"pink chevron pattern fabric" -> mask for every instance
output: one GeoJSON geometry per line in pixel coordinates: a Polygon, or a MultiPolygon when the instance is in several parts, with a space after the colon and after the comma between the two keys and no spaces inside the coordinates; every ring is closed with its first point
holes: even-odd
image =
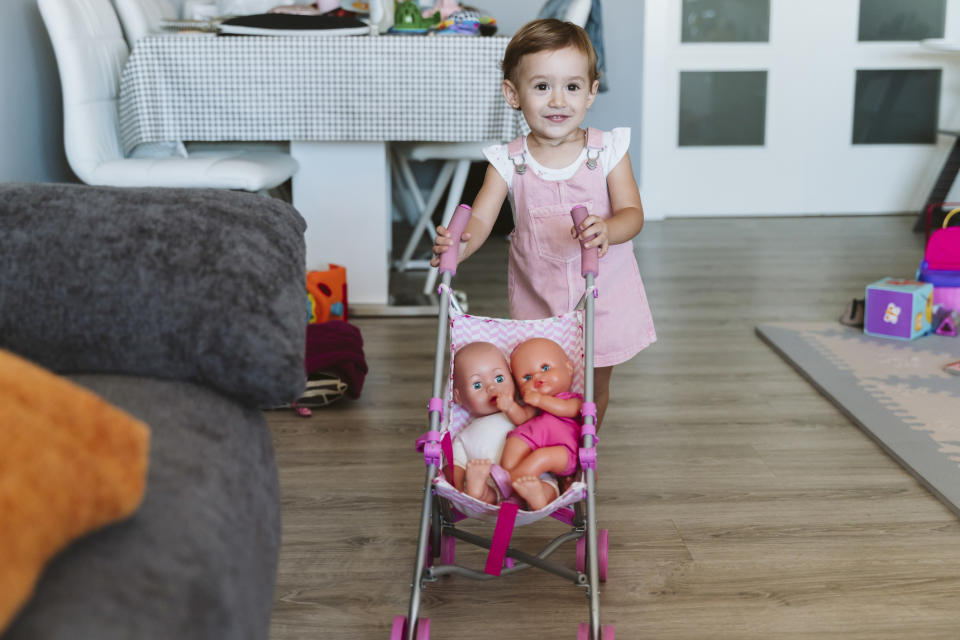
{"type": "MultiPolygon", "coordinates": [[[[486,341],[498,346],[507,357],[518,344],[532,337],[545,337],[559,343],[576,365],[572,391],[582,393],[584,388],[584,311],[578,310],[557,316],[538,320],[515,320],[491,318],[460,313],[450,307],[450,367],[444,399],[446,410],[444,414],[445,425],[440,426],[442,431],[449,430],[453,437],[466,425],[470,415],[452,401],[452,356],[461,346],[476,341],[486,341]]],[[[439,495],[451,501],[460,512],[470,517],[495,522],[499,511],[499,505],[489,505],[456,490],[441,473],[434,480],[434,487],[439,495]]],[[[586,484],[579,478],[563,494],[542,509],[532,512],[522,510],[518,513],[515,526],[523,526],[548,516],[555,511],[586,499],[586,484]]]]}
{"type": "Polygon", "coordinates": [[[538,320],[516,320],[492,318],[458,313],[451,308],[450,315],[450,367],[445,399],[446,408],[445,415],[449,417],[448,429],[454,437],[467,423],[469,416],[465,410],[452,402],[452,381],[453,377],[452,356],[459,348],[471,342],[480,341],[489,342],[499,347],[507,357],[517,345],[526,340],[535,337],[547,338],[557,342],[574,362],[575,368],[572,391],[583,394],[584,385],[584,333],[583,310],[577,310],[557,316],[538,320]]]}
{"type": "MultiPolygon", "coordinates": [[[[487,504],[459,491],[444,479],[443,475],[438,475],[433,482],[437,494],[453,503],[457,510],[469,517],[489,522],[496,522],[500,506],[487,504]]],[[[515,521],[515,526],[525,526],[550,515],[557,510],[569,506],[586,499],[587,491],[586,485],[582,480],[578,479],[559,497],[538,511],[532,511],[520,510],[515,521]]]]}

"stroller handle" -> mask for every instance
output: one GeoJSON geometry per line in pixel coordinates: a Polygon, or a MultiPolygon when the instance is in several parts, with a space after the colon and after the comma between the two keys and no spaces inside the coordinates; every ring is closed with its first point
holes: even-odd
{"type": "MultiPolygon", "coordinates": [[[[581,269],[581,275],[585,278],[588,274],[592,274],[595,278],[598,274],[599,250],[598,246],[591,248],[582,248],[581,269]]],[[[581,205],[577,205],[570,211],[575,225],[578,230],[580,225],[588,215],[587,209],[581,205]]]]}
{"type": "Polygon", "coordinates": [[[462,235],[471,215],[471,209],[468,205],[460,204],[455,211],[447,228],[455,242],[449,249],[440,255],[439,273],[449,272],[451,275],[455,275],[458,262],[459,250],[462,235]]]}

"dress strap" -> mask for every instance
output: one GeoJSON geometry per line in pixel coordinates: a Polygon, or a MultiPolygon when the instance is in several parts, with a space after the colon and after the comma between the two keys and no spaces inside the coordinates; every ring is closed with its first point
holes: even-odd
{"type": "Polygon", "coordinates": [[[526,165],[524,161],[524,137],[521,135],[510,142],[507,146],[507,150],[508,156],[514,166],[515,172],[518,174],[523,174],[526,170],[526,165]]]}
{"type": "Polygon", "coordinates": [[[602,146],[603,133],[600,129],[589,127],[587,131],[586,141],[587,155],[586,164],[587,168],[593,170],[598,166],[598,160],[602,146]]]}

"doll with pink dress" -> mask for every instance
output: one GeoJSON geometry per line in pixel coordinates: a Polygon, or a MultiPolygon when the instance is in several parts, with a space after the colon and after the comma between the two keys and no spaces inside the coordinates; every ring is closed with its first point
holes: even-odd
{"type": "Polygon", "coordinates": [[[527,502],[530,510],[539,510],[558,496],[557,484],[541,480],[542,474],[551,473],[557,476],[570,476],[577,470],[580,427],[578,419],[584,397],[570,391],[574,372],[574,364],[558,343],[545,338],[532,338],[518,345],[511,354],[511,369],[521,393],[523,404],[513,402],[512,396],[502,403],[502,410],[518,428],[508,432],[501,458],[501,466],[510,473],[513,490],[527,502]]]}

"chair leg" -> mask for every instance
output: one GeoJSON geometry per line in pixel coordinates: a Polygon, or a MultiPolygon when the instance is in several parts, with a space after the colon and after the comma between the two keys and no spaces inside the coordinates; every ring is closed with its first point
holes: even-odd
{"type": "Polygon", "coordinates": [[[402,182],[413,199],[416,208],[416,212],[403,211],[404,215],[411,224],[415,224],[422,212],[425,206],[419,186],[414,177],[411,169],[405,157],[394,150],[391,155],[393,169],[399,174],[400,182],[402,182]]]}
{"type": "MultiPolygon", "coordinates": [[[[460,203],[471,163],[471,160],[460,160],[456,162],[456,170],[453,177],[445,207],[443,218],[441,223],[444,227],[448,226],[457,207],[460,203]]],[[[431,267],[427,275],[423,292],[425,294],[430,294],[435,285],[438,274],[437,267],[431,267]]]]}
{"type": "MultiPolygon", "coordinates": [[[[418,204],[421,208],[419,217],[408,241],[400,258],[396,263],[396,268],[401,272],[408,268],[419,266],[416,261],[412,261],[412,256],[424,231],[428,231],[431,239],[436,235],[432,225],[432,213],[451,179],[455,166],[455,161],[447,161],[443,165],[426,203],[421,198],[418,204]]],[[[410,182],[416,185],[412,172],[404,159],[400,166],[409,187],[410,182]]]]}

